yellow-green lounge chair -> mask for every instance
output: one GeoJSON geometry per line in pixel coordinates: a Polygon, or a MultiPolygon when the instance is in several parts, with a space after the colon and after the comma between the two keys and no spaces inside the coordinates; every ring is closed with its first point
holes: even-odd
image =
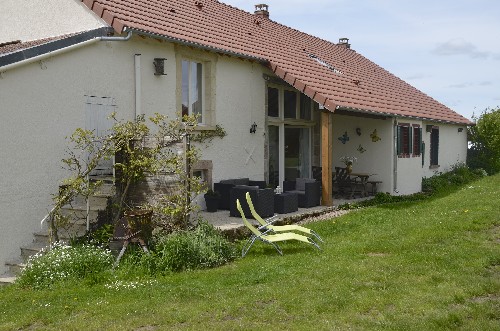
{"type": "Polygon", "coordinates": [[[259,230],[265,229],[270,230],[274,232],[280,232],[287,231],[285,232],[293,231],[297,231],[309,234],[314,236],[321,242],[323,242],[322,238],[314,231],[310,229],[296,224],[279,226],[270,224],[273,223],[268,221],[270,220],[265,220],[260,217],[256,211],[254,207],[249,193],[247,191],[246,196],[246,200],[249,206],[251,213],[256,220],[260,223],[259,230]]]}
{"type": "Polygon", "coordinates": [[[255,241],[255,240],[259,240],[266,243],[273,245],[280,255],[283,255],[282,251],[276,242],[291,240],[296,240],[313,245],[320,250],[320,247],[316,244],[312,238],[295,233],[289,232],[285,232],[274,234],[268,234],[269,230],[266,232],[261,232],[249,222],[246,218],[238,198],[236,201],[237,208],[240,213],[242,218],[245,225],[253,234],[251,238],[247,242],[244,246],[242,250],[242,256],[244,257],[255,241]]]}

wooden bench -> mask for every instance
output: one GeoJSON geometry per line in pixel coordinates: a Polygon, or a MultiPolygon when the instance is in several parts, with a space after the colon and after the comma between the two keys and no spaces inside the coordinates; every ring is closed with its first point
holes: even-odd
{"type": "Polygon", "coordinates": [[[381,184],[383,182],[381,181],[367,181],[367,184],[371,184],[371,194],[374,195],[377,193],[377,184],[381,184]]]}

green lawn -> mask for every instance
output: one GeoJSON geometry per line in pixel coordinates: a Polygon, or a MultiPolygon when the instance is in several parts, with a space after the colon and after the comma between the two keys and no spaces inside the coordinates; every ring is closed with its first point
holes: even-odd
{"type": "Polygon", "coordinates": [[[0,289],[0,329],[89,330],[360,330],[500,330],[500,175],[485,178],[448,195],[421,202],[366,208],[335,219],[310,224],[325,240],[322,252],[305,245],[288,243],[282,245],[284,256],[279,256],[272,247],[258,242],[245,258],[221,268],[176,274],[156,279],[140,279],[103,285],[69,284],[50,290],[22,290],[13,286],[0,289]]]}

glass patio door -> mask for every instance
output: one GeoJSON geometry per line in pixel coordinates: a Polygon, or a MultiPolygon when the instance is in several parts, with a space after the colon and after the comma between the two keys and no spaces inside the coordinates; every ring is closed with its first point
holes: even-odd
{"type": "Polygon", "coordinates": [[[297,127],[281,124],[279,125],[271,125],[268,127],[269,137],[269,166],[268,170],[269,176],[269,184],[276,186],[282,186],[282,180],[293,180],[300,177],[310,178],[310,161],[311,157],[310,136],[310,129],[305,127],[297,127]]]}
{"type": "Polygon", "coordinates": [[[310,139],[309,128],[294,127],[286,126],[285,124],[285,144],[284,148],[285,162],[285,180],[294,180],[297,178],[310,178],[310,139]]]}

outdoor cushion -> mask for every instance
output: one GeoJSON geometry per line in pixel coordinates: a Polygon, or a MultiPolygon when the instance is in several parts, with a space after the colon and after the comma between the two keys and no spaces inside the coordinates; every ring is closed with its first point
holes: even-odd
{"type": "Polygon", "coordinates": [[[305,184],[307,183],[311,183],[316,181],[315,179],[303,178],[296,178],[296,185],[295,189],[298,191],[305,191],[305,184]]]}
{"type": "Polygon", "coordinates": [[[249,178],[236,178],[238,179],[232,179],[222,180],[219,182],[225,184],[242,185],[248,185],[249,183],[249,178]]]}

